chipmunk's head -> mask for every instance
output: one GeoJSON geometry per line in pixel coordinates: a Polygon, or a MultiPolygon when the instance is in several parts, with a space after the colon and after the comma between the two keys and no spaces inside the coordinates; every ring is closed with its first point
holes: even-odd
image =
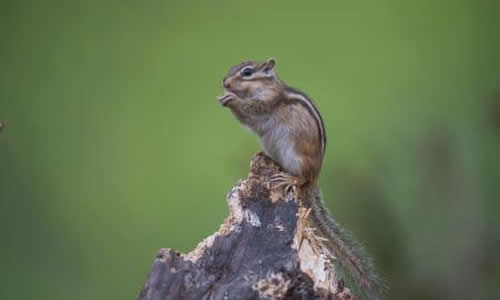
{"type": "Polygon", "coordinates": [[[226,94],[219,99],[220,103],[225,106],[235,99],[234,94],[241,100],[246,101],[258,100],[265,101],[269,101],[276,98],[280,91],[280,82],[274,71],[274,67],[276,63],[273,58],[269,58],[266,62],[247,61],[232,67],[222,81],[222,85],[226,94]]]}

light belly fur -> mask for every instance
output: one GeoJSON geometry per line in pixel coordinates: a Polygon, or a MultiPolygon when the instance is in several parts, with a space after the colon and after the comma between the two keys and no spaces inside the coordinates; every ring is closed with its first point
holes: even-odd
{"type": "Polygon", "coordinates": [[[294,143],[290,136],[289,131],[286,127],[278,127],[261,137],[261,144],[264,152],[280,165],[284,170],[286,172],[292,175],[299,176],[301,168],[301,162],[299,156],[296,151],[294,143]]]}

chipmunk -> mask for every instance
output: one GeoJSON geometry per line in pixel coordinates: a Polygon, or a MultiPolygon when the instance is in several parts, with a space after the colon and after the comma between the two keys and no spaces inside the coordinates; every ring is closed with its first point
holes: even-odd
{"type": "Polygon", "coordinates": [[[353,239],[349,233],[340,228],[331,216],[319,195],[318,180],[325,152],[327,141],[323,120],[312,100],[304,93],[287,85],[279,79],[274,69],[277,62],[272,58],[264,62],[250,61],[244,62],[230,68],[222,83],[225,93],[218,100],[222,106],[229,108],[237,119],[259,137],[264,153],[280,165],[284,172],[272,177],[273,188],[283,188],[287,192],[291,189],[297,189],[301,196],[301,203],[309,210],[304,217],[308,217],[310,211],[314,222],[328,239],[327,244],[339,262],[341,269],[345,269],[353,279],[353,284],[357,285],[361,294],[369,299],[380,299],[383,293],[383,289],[375,272],[371,259],[357,241],[353,239]]]}

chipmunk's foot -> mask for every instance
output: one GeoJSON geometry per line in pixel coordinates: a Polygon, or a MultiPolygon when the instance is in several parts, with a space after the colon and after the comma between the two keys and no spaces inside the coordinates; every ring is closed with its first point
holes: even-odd
{"type": "Polygon", "coordinates": [[[294,194],[296,194],[296,188],[302,183],[300,179],[298,177],[288,174],[284,172],[280,172],[280,173],[272,176],[271,179],[271,184],[272,182],[274,188],[279,189],[283,188],[285,192],[286,193],[287,193],[292,190],[294,191],[294,194]]]}

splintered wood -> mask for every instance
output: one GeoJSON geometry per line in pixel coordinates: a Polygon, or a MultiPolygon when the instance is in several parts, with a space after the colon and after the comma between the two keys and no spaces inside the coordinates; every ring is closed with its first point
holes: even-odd
{"type": "Polygon", "coordinates": [[[228,195],[227,200],[230,212],[219,230],[201,242],[194,250],[187,254],[179,253],[171,249],[161,249],[155,259],[145,284],[137,298],[140,300],[181,299],[349,299],[355,299],[337,275],[332,262],[334,258],[322,244],[322,239],[314,233],[314,228],[308,226],[300,215],[305,213],[292,192],[281,196],[271,189],[270,180],[271,176],[280,172],[279,167],[263,154],[258,153],[252,161],[248,178],[239,182],[228,195]],[[302,239],[300,251],[298,245],[302,239]]]}

